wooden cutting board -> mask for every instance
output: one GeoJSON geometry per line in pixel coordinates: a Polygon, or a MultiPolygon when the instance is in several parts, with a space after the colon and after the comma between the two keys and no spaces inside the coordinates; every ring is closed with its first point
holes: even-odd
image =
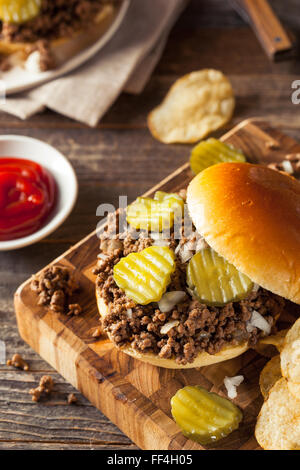
{"type": "MultiPolygon", "coordinates": [[[[257,449],[258,445],[254,437],[254,429],[257,415],[262,404],[262,399],[258,384],[259,374],[267,359],[252,350],[235,359],[200,369],[193,369],[181,371],[158,368],[141,362],[130,357],[118,350],[105,338],[96,339],[92,337],[93,330],[98,324],[98,315],[94,292],[94,277],[92,273],[99,247],[99,241],[95,233],[92,233],[52,263],[66,266],[73,270],[82,287],[77,299],[83,308],[83,315],[72,317],[53,313],[46,308],[37,305],[35,295],[30,289],[30,279],[21,285],[15,295],[15,307],[20,335],[28,344],[48,362],[68,381],[84,395],[142,449],[161,450],[181,450],[204,449],[200,445],[184,437],[170,415],[170,399],[178,389],[186,385],[200,385],[210,390],[226,396],[223,384],[224,377],[242,374],[245,378],[244,382],[239,388],[235,403],[242,409],[244,417],[239,429],[225,439],[218,442],[213,448],[218,449],[257,449]]],[[[300,145],[291,138],[272,128],[266,124],[253,120],[243,122],[225,135],[221,139],[243,150],[249,161],[265,163],[282,160],[287,153],[300,152],[300,145]]],[[[192,176],[188,162],[145,194],[150,196],[158,189],[165,191],[176,191],[186,186],[192,176]]],[[[297,314],[296,309],[291,304],[282,320],[282,327],[286,327],[295,320],[297,314]]]]}

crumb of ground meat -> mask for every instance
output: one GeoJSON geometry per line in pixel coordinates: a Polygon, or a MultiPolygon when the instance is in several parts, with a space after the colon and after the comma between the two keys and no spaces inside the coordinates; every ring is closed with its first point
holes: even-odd
{"type": "Polygon", "coordinates": [[[103,333],[102,328],[99,326],[95,328],[94,329],[92,333],[92,337],[96,338],[100,337],[103,333]]]}
{"type": "Polygon", "coordinates": [[[7,360],[7,365],[10,366],[17,368],[24,369],[22,370],[27,371],[29,370],[29,366],[25,360],[24,360],[20,354],[14,354],[10,360],[7,360]]]}
{"type": "Polygon", "coordinates": [[[277,141],[273,140],[270,140],[265,142],[265,146],[269,149],[273,150],[277,150],[280,149],[280,145],[277,141]]]}
{"type": "Polygon", "coordinates": [[[53,69],[56,67],[56,61],[51,48],[51,43],[48,41],[44,39],[37,41],[36,45],[36,49],[40,54],[40,69],[41,71],[45,71],[53,69]]]}
{"type": "Polygon", "coordinates": [[[113,254],[118,250],[122,251],[123,249],[123,244],[121,240],[113,238],[114,239],[104,239],[100,241],[100,251],[106,255],[110,255],[109,256],[113,254]]]}
{"type": "Polygon", "coordinates": [[[187,195],[187,190],[185,189],[181,189],[178,193],[179,196],[185,201],[186,201],[187,195]]]}
{"type": "Polygon", "coordinates": [[[72,393],[68,395],[67,400],[68,405],[71,405],[77,403],[77,399],[74,393],[72,393]]]}
{"type": "Polygon", "coordinates": [[[11,61],[9,56],[1,55],[0,56],[0,70],[1,72],[5,72],[10,70],[12,66],[11,61]]]}
{"type": "Polygon", "coordinates": [[[30,390],[29,392],[32,396],[32,401],[37,402],[38,402],[43,394],[49,395],[52,391],[54,384],[54,382],[51,376],[45,375],[40,379],[39,386],[30,390]]]}
{"type": "Polygon", "coordinates": [[[75,304],[69,304],[68,309],[67,315],[70,316],[70,315],[74,315],[76,316],[81,314],[82,312],[82,307],[77,303],[75,304]]]}
{"type": "Polygon", "coordinates": [[[126,256],[131,253],[139,252],[153,245],[153,241],[151,238],[142,236],[136,240],[132,237],[130,233],[129,232],[123,242],[123,255],[126,256]]]}
{"type": "Polygon", "coordinates": [[[64,313],[67,307],[69,299],[75,291],[77,291],[79,287],[72,275],[67,268],[59,266],[52,266],[45,269],[41,274],[34,276],[30,284],[31,288],[38,296],[38,305],[48,305],[50,309],[58,313],[64,313]]]}
{"type": "MultiPolygon", "coordinates": [[[[222,307],[206,306],[189,296],[169,312],[164,313],[159,310],[156,303],[145,305],[137,305],[131,300],[127,298],[124,292],[116,284],[113,277],[113,266],[123,257],[130,253],[140,251],[151,245],[153,241],[140,231],[138,240],[134,240],[130,228],[127,233],[122,233],[123,248],[99,261],[95,272],[97,276],[96,285],[101,291],[101,296],[109,307],[109,313],[103,321],[102,326],[116,345],[121,346],[128,345],[140,352],[152,352],[164,358],[175,358],[176,362],[183,365],[193,361],[199,352],[207,351],[210,355],[219,352],[226,343],[236,344],[240,342],[248,341],[249,345],[255,345],[262,331],[257,330],[247,331],[246,327],[253,310],[257,310],[272,326],[275,318],[282,312],[285,303],[284,299],[261,288],[257,291],[251,292],[247,298],[239,302],[229,303],[222,307]],[[165,334],[161,334],[161,327],[172,320],[180,322],[165,334]],[[132,309],[129,316],[127,310],[132,309]]],[[[176,267],[167,290],[187,291],[186,278],[187,262],[183,263],[178,255],[176,257],[176,267]]],[[[179,243],[192,242],[196,245],[199,241],[199,237],[195,237],[195,227],[191,227],[187,234],[182,233],[181,240],[170,239],[174,242],[169,246],[175,251],[179,243]]],[[[105,233],[111,232],[109,223],[105,233]]],[[[118,233],[114,233],[114,237],[118,238],[118,233]]]]}

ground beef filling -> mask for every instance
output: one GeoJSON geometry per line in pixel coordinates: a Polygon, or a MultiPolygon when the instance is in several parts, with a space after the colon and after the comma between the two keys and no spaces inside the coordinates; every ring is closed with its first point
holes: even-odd
{"type": "MultiPolygon", "coordinates": [[[[121,257],[133,252],[138,252],[154,243],[141,232],[139,240],[132,239],[129,232],[121,240],[117,234],[113,240],[106,237],[110,232],[110,222],[99,246],[103,255],[99,260],[98,265],[95,271],[97,275],[97,286],[101,291],[101,295],[109,307],[110,311],[103,322],[103,326],[117,346],[130,345],[139,352],[152,352],[166,359],[175,358],[176,362],[183,365],[192,362],[199,352],[205,351],[210,354],[217,354],[226,343],[236,344],[242,341],[248,341],[250,346],[255,345],[262,332],[255,327],[251,332],[247,330],[247,324],[251,317],[252,310],[257,310],[272,326],[276,317],[282,312],[285,303],[284,299],[261,288],[253,292],[245,299],[239,302],[229,303],[223,307],[213,307],[202,304],[196,300],[191,298],[187,291],[187,298],[168,313],[162,313],[158,308],[156,303],[142,306],[127,298],[123,291],[117,286],[113,278],[113,267],[121,257]],[[180,323],[171,329],[167,334],[161,334],[161,327],[172,320],[176,320],[180,323]]],[[[187,263],[182,263],[179,257],[176,257],[176,268],[167,291],[186,290],[186,269],[187,263]]],[[[177,241],[170,239],[170,247],[174,249],[177,241]]]]}
{"type": "Polygon", "coordinates": [[[51,40],[62,37],[70,37],[77,31],[81,29],[82,25],[86,25],[94,16],[98,14],[103,5],[110,3],[117,3],[117,0],[43,0],[40,14],[31,20],[23,24],[1,23],[1,39],[10,42],[35,42],[41,39],[51,40]]]}

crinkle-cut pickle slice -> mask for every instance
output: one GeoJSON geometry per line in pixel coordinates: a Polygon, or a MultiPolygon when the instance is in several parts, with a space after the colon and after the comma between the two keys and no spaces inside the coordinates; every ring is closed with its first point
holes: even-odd
{"type": "Polygon", "coordinates": [[[207,445],[227,436],[234,430],[238,428],[239,424],[242,419],[242,411],[226,398],[221,397],[214,393],[209,392],[199,386],[187,386],[177,391],[171,400],[171,411],[173,417],[185,436],[203,445],[207,445]]]}
{"type": "Polygon", "coordinates": [[[239,272],[235,267],[220,256],[212,249],[209,247],[201,250],[192,257],[187,266],[187,282],[190,288],[193,292],[195,296],[199,301],[208,305],[222,306],[229,302],[238,301],[246,297],[253,288],[253,282],[245,275],[239,272]]]}
{"type": "Polygon", "coordinates": [[[175,221],[173,220],[183,216],[184,203],[183,199],[179,196],[175,194],[170,194],[159,191],[155,193],[154,199],[146,197],[138,197],[132,204],[127,207],[127,221],[133,228],[160,232],[168,229],[172,227],[175,221]]]}
{"type": "Polygon", "coordinates": [[[158,302],[161,298],[167,287],[170,282],[171,276],[175,269],[175,255],[173,251],[167,247],[151,246],[138,253],[132,253],[123,258],[114,266],[113,275],[115,281],[119,288],[125,291],[127,297],[139,304],[144,305],[154,302],[158,302]]]}
{"type": "Polygon", "coordinates": [[[184,204],[184,202],[182,198],[177,194],[173,193],[169,193],[161,191],[156,191],[154,196],[154,200],[156,200],[160,202],[160,203],[167,202],[170,206],[175,205],[179,205],[183,210],[184,204]]]}
{"type": "Polygon", "coordinates": [[[157,191],[154,196],[154,200],[155,200],[161,203],[163,207],[167,207],[169,211],[173,216],[175,219],[182,218],[184,214],[184,201],[178,194],[172,193],[168,193],[161,191],[157,191]]]}
{"type": "Polygon", "coordinates": [[[191,154],[190,161],[190,165],[192,170],[196,175],[208,167],[218,163],[227,162],[245,162],[246,160],[245,156],[241,152],[222,142],[214,138],[210,138],[205,141],[202,141],[193,148],[191,154]]]}
{"type": "Polygon", "coordinates": [[[5,22],[19,24],[26,22],[35,17],[39,14],[41,8],[42,0],[0,0],[0,19],[5,22]]]}

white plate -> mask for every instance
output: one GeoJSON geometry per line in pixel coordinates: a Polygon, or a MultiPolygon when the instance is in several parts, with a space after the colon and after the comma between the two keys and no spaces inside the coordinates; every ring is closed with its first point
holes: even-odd
{"type": "Polygon", "coordinates": [[[6,72],[2,72],[0,76],[1,82],[1,91],[5,90],[6,95],[7,95],[24,91],[61,76],[75,69],[94,56],[109,40],[117,30],[121,24],[129,7],[131,0],[123,0],[123,1],[119,8],[116,12],[111,23],[107,25],[107,26],[100,38],[93,44],[83,50],[68,60],[61,66],[54,70],[38,73],[33,73],[28,71],[23,67],[16,65],[10,70],[6,72]]]}
{"type": "Polygon", "coordinates": [[[58,151],[53,147],[46,143],[36,139],[24,136],[10,135],[2,135],[0,138],[0,157],[7,157],[24,158],[39,163],[52,174],[55,179],[57,186],[57,202],[54,210],[49,219],[41,229],[30,235],[10,241],[0,241],[0,251],[6,251],[21,248],[32,244],[46,237],[60,226],[68,216],[72,210],[77,199],[78,189],[77,179],[74,170],[68,160],[58,151]]]}

